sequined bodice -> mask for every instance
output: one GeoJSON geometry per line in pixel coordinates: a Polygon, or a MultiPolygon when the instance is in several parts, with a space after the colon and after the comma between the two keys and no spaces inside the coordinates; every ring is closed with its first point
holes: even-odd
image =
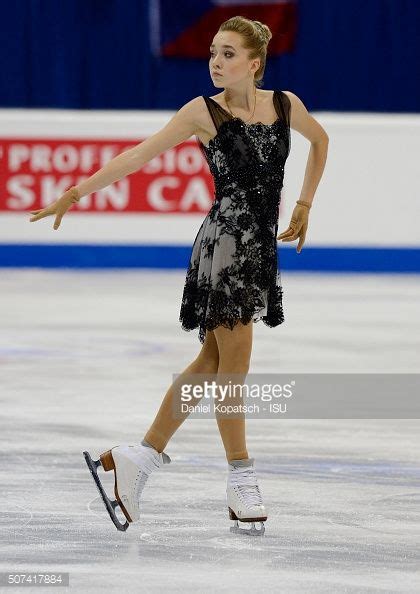
{"type": "Polygon", "coordinates": [[[290,127],[289,123],[290,101],[285,93],[275,90],[273,94],[273,102],[278,118],[271,124],[264,124],[260,122],[247,124],[239,118],[232,116],[221,107],[216,101],[208,97],[204,97],[217,132],[207,145],[199,143],[208,164],[215,183],[215,201],[222,199],[224,195],[236,191],[264,195],[266,200],[279,200],[279,193],[283,185],[285,163],[290,151],[290,127]]]}

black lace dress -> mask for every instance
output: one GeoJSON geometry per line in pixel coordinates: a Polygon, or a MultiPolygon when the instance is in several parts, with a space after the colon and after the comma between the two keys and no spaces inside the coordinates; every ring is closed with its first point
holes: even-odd
{"type": "Polygon", "coordinates": [[[179,319],[183,329],[189,331],[199,327],[199,340],[203,344],[206,331],[221,326],[232,329],[239,320],[244,324],[261,320],[269,327],[275,327],[284,321],[282,301],[283,293],[277,255],[278,218],[285,163],[290,151],[290,99],[283,91],[275,90],[272,98],[278,118],[271,124],[256,123],[246,124],[242,119],[234,117],[210,97],[204,97],[217,132],[206,146],[197,139],[210,168],[215,187],[214,201],[195,238],[185,282],[179,319]]]}

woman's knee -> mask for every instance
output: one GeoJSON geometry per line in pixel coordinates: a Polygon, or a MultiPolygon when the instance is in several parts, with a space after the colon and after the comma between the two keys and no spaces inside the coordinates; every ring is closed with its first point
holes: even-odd
{"type": "Polygon", "coordinates": [[[202,364],[206,365],[206,364],[213,368],[218,366],[219,360],[219,351],[217,342],[213,331],[208,331],[207,329],[204,343],[197,357],[197,358],[202,364]]]}
{"type": "Polygon", "coordinates": [[[219,366],[240,372],[247,372],[249,368],[252,348],[252,330],[253,332],[252,322],[246,325],[239,322],[231,329],[223,327],[219,327],[214,330],[219,352],[219,366]]]}

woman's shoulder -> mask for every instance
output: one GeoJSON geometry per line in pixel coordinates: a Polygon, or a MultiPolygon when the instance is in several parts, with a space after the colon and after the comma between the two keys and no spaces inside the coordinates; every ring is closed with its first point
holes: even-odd
{"type": "Polygon", "coordinates": [[[194,123],[196,125],[200,125],[205,117],[206,106],[204,96],[200,95],[202,96],[197,96],[186,102],[177,112],[187,119],[194,123]]]}
{"type": "Polygon", "coordinates": [[[301,99],[294,93],[289,90],[284,90],[286,91],[281,91],[283,95],[287,97],[291,105],[302,103],[301,99]]]}

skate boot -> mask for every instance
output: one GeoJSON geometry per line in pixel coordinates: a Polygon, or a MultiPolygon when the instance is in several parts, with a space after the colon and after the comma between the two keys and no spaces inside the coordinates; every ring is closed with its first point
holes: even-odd
{"type": "Polygon", "coordinates": [[[227,485],[227,502],[230,519],[235,521],[234,526],[229,527],[231,532],[253,535],[263,535],[265,531],[264,522],[267,518],[266,511],[263,504],[261,493],[259,488],[254,466],[254,458],[240,460],[232,460],[229,464],[229,469],[227,485]],[[240,528],[238,522],[251,522],[251,528],[240,528]],[[260,522],[261,526],[259,530],[255,527],[255,522],[260,522]]]}
{"type": "Polygon", "coordinates": [[[82,452],[107,510],[116,528],[121,531],[126,531],[130,523],[139,521],[140,512],[139,508],[141,493],[148,478],[152,472],[163,464],[171,463],[170,457],[165,452],[159,453],[153,448],[143,445],[128,445],[124,444],[113,448],[101,454],[98,460],[94,461],[87,451],[82,452]],[[115,500],[110,500],[105,491],[98,476],[97,466],[102,466],[105,471],[114,470],[114,488],[115,500]],[[115,512],[116,506],[119,506],[127,521],[123,525],[119,520],[115,512]]]}

